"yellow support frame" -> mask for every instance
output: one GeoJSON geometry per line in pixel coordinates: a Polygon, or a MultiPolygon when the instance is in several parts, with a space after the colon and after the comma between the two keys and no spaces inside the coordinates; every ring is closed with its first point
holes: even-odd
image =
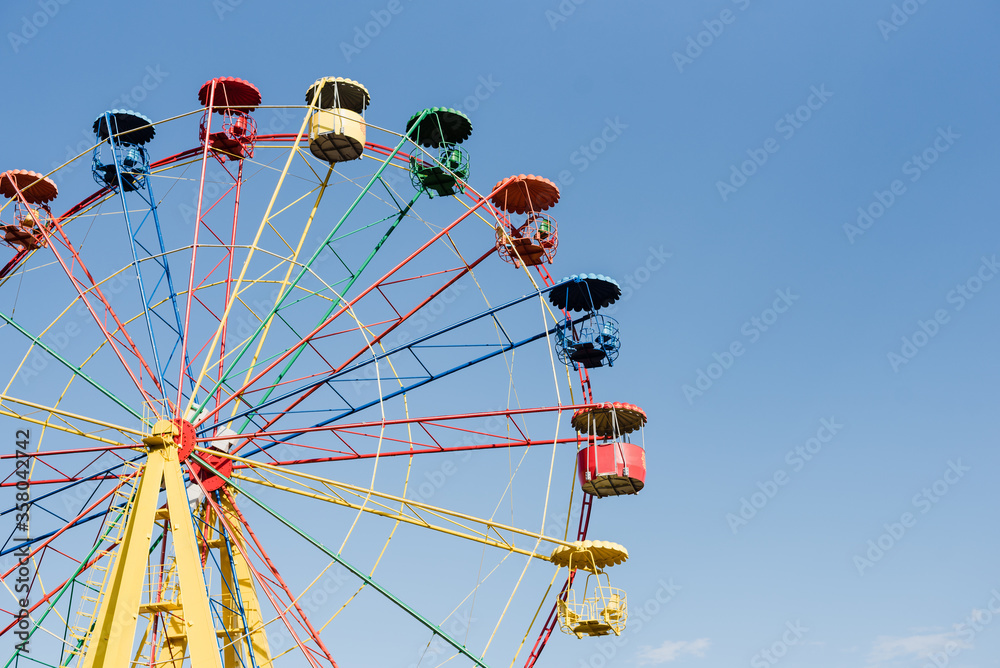
{"type": "Polygon", "coordinates": [[[220,565],[223,574],[222,593],[222,613],[223,625],[226,630],[224,654],[224,668],[239,668],[252,664],[247,655],[246,635],[249,635],[256,666],[270,666],[271,654],[265,631],[265,625],[254,586],[252,573],[245,557],[246,545],[237,511],[229,495],[222,494],[220,505],[223,515],[219,520],[220,565]],[[243,617],[237,612],[242,607],[243,617]],[[225,542],[228,534],[228,550],[225,542]],[[244,628],[244,615],[247,628],[244,628]]]}
{"type": "Polygon", "coordinates": [[[193,526],[176,445],[168,438],[164,444],[151,446],[123,537],[113,563],[111,577],[104,593],[82,666],[86,668],[129,665],[132,657],[151,540],[157,516],[177,519],[170,522],[179,583],[183,596],[178,610],[172,611],[169,625],[170,647],[190,653],[191,664],[200,668],[222,668],[202,567],[200,552],[193,526]],[[158,513],[158,503],[161,484],[166,490],[166,513],[158,513]]]}

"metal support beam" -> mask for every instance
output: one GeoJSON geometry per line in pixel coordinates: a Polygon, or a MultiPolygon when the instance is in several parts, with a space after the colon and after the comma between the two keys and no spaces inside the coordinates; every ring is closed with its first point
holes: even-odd
{"type": "Polygon", "coordinates": [[[180,620],[169,627],[178,642],[171,643],[176,647],[186,647],[193,665],[202,668],[222,668],[204,579],[200,554],[192,522],[176,445],[169,443],[165,446],[151,447],[121,544],[116,555],[108,585],[103,593],[98,614],[82,667],[127,666],[131,660],[149,555],[150,543],[155,524],[161,484],[166,490],[166,516],[169,520],[180,587],[185,594],[180,607],[171,617],[180,620]],[[187,641],[179,640],[182,633],[187,641]]]}

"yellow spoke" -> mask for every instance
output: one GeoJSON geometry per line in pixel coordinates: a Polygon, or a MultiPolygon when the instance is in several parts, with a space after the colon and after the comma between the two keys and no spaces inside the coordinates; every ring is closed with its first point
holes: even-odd
{"type": "MultiPolygon", "coordinates": [[[[503,549],[507,551],[548,561],[549,555],[518,548],[506,541],[493,539],[482,533],[466,527],[468,533],[433,524],[423,519],[411,508],[413,516],[391,510],[378,510],[379,506],[387,508],[381,504],[364,505],[350,502],[340,497],[302,490],[282,485],[263,479],[257,479],[235,474],[230,479],[257,484],[304,497],[328,502],[340,506],[415,525],[449,535],[466,539],[478,543],[503,549]]],[[[557,539],[542,538],[556,543],[557,539]]],[[[488,520],[478,520],[487,524],[488,520]]],[[[453,521],[454,524],[463,525],[453,521]]],[[[403,504],[408,506],[409,502],[403,504]]]]}
{"type": "Polygon", "coordinates": [[[140,431],[93,418],[91,418],[70,412],[20,399],[4,394],[0,394],[0,402],[11,402],[59,416],[83,421],[113,430],[118,431],[124,434],[131,434],[141,438],[144,434],[140,431]]]}
{"type": "MultiPolygon", "coordinates": [[[[208,372],[209,367],[214,357],[221,336],[232,309],[236,301],[236,297],[240,292],[254,253],[269,222],[280,191],[295,156],[295,150],[289,152],[284,168],[281,173],[266,210],[258,227],[248,255],[243,263],[232,295],[227,303],[213,337],[205,353],[205,360],[201,370],[194,384],[196,388],[200,388],[208,372]]],[[[310,118],[309,110],[304,116],[294,144],[296,148],[304,135],[310,118]]],[[[188,414],[194,405],[196,394],[192,393],[183,414],[188,414]]],[[[204,407],[200,407],[195,417],[202,412],[204,407]]],[[[195,221],[196,225],[201,221],[195,221]]]]}
{"type": "MultiPolygon", "coordinates": [[[[280,301],[287,296],[286,293],[293,268],[298,265],[298,259],[319,207],[333,171],[332,163],[320,186],[315,200],[299,239],[298,243],[287,263],[287,269],[273,307],[274,312],[264,325],[258,344],[247,370],[243,383],[245,385],[250,381],[269,332],[271,325],[275,319],[280,301]]],[[[238,403],[234,402],[231,416],[235,415],[239,407],[238,403]]],[[[286,246],[290,248],[289,244],[279,235],[279,237],[286,246]]]]}
{"type": "Polygon", "coordinates": [[[548,555],[515,547],[498,533],[502,531],[549,543],[555,546],[575,547],[573,543],[557,538],[484,519],[409,499],[346,483],[330,480],[319,476],[246,459],[238,456],[202,448],[195,448],[200,452],[223,457],[245,464],[259,474],[262,469],[289,480],[296,478],[324,485],[331,489],[329,495],[314,489],[308,491],[282,485],[269,480],[255,478],[233,473],[232,479],[257,484],[359,510],[390,518],[522,554],[548,560],[548,555]],[[364,505],[350,502],[340,492],[361,497],[373,497],[388,503],[404,505],[413,515],[394,510],[383,503],[372,502],[383,509],[368,508],[364,505]],[[462,528],[464,532],[428,522],[419,515],[419,510],[462,528]],[[465,522],[482,525],[485,530],[480,531],[460,523],[465,522]],[[500,539],[491,538],[486,532],[494,532],[500,539]]]}
{"type": "Polygon", "coordinates": [[[45,427],[69,433],[77,436],[81,436],[99,442],[111,445],[126,445],[121,442],[98,436],[96,434],[88,433],[78,429],[74,429],[53,424],[45,420],[30,417],[0,408],[0,415],[20,420],[45,427]]]}

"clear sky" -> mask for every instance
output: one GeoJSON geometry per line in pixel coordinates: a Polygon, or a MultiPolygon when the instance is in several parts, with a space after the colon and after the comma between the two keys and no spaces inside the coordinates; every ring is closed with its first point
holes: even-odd
{"type": "MultiPolygon", "coordinates": [[[[613,310],[622,327],[622,353],[615,366],[592,374],[598,400],[635,402],[647,411],[648,484],[636,498],[597,501],[591,534],[626,544],[632,558],[612,573],[633,604],[629,627],[618,641],[553,636],[540,665],[832,668],[982,668],[1000,665],[1000,511],[996,497],[999,297],[1000,241],[996,212],[999,6],[987,0],[848,0],[832,3],[749,0],[630,2],[553,0],[483,3],[413,0],[278,3],[261,0],[185,0],[158,4],[71,0],[7,0],[0,9],[3,97],[0,169],[47,171],[90,145],[89,123],[103,109],[126,106],[157,120],[196,109],[196,90],[211,76],[238,76],[256,83],[268,104],[300,104],[306,87],[322,75],[361,80],[374,94],[369,121],[400,129],[409,114],[428,106],[461,107],[475,123],[472,182],[482,192],[510,173],[539,173],[560,184],[560,248],[551,274],[604,273],[621,282],[626,296],[613,310]]],[[[464,381],[472,387],[491,379],[473,374],[464,381]]],[[[389,632],[372,624],[372,641],[389,632]]]]}

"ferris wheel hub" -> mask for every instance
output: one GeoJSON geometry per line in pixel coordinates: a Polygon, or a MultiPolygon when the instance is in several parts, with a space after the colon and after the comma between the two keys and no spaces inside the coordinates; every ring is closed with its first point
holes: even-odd
{"type": "Polygon", "coordinates": [[[159,419],[154,425],[150,435],[143,437],[142,442],[151,450],[167,447],[178,447],[178,460],[183,463],[194,449],[196,437],[195,428],[189,421],[181,419],[170,420],[166,419],[159,419]]]}

